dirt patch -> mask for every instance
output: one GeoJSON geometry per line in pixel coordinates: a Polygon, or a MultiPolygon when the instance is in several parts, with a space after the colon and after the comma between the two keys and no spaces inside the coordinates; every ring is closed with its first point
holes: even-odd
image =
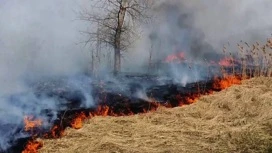
{"type": "Polygon", "coordinates": [[[120,153],[124,152],[137,153],[151,153],[153,152],[170,153],[190,152],[188,153],[209,152],[272,152],[272,78],[256,78],[244,81],[242,85],[235,85],[221,92],[216,93],[212,95],[202,97],[198,102],[191,105],[172,109],[161,108],[157,111],[152,113],[123,117],[95,117],[87,121],[81,130],[71,129],[65,130],[66,136],[60,139],[48,140],[43,140],[45,146],[39,151],[43,153],[62,152],[72,153],[93,152],[99,152],[120,153]]]}

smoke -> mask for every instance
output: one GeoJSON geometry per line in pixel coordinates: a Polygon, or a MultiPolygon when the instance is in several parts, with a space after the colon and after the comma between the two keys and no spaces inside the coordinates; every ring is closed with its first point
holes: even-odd
{"type": "Polygon", "coordinates": [[[179,27],[176,26],[186,27],[190,26],[197,35],[203,35],[199,38],[204,40],[210,44],[217,49],[221,49],[221,45],[229,41],[231,42],[240,41],[240,39],[252,41],[255,41],[261,38],[264,39],[271,35],[271,29],[272,22],[268,19],[271,12],[271,4],[269,0],[262,0],[258,1],[252,0],[245,0],[237,1],[233,0],[225,1],[210,0],[206,1],[194,0],[189,2],[184,0],[172,0],[168,1],[163,1],[158,4],[157,10],[159,13],[163,11],[168,13],[168,20],[174,20],[175,24],[167,24],[174,27],[174,29],[179,27]]]}
{"type": "Polygon", "coordinates": [[[24,124],[23,122],[24,116],[32,115],[43,120],[44,129],[50,127],[57,116],[56,113],[62,109],[67,109],[66,105],[62,105],[63,100],[51,95],[53,91],[53,95],[64,90],[70,94],[75,93],[80,93],[82,102],[78,107],[91,107],[94,105],[90,87],[91,79],[83,75],[89,67],[89,51],[80,43],[84,38],[80,35],[79,31],[87,27],[85,23],[78,21],[76,12],[80,10],[83,5],[88,5],[87,1],[81,0],[49,0],[45,1],[27,0],[0,0],[0,95],[0,153],[8,148],[18,139],[29,136],[23,131],[24,124]],[[49,119],[48,114],[43,112],[50,109],[51,116],[49,119]],[[48,91],[42,89],[46,87],[48,91]],[[56,83],[51,80],[57,80],[56,83]]]}
{"type": "MultiPolygon", "coordinates": [[[[27,136],[23,131],[17,132],[23,125],[23,115],[34,115],[44,120],[44,127],[50,126],[56,117],[56,111],[66,108],[62,105],[62,100],[45,94],[37,94],[36,82],[42,82],[41,86],[50,91],[57,87],[59,90],[66,89],[72,93],[80,93],[82,102],[79,107],[91,107],[94,99],[90,96],[91,90],[89,85],[92,80],[83,74],[89,69],[89,62],[90,56],[89,49],[78,43],[86,39],[78,32],[95,26],[90,23],[85,23],[77,20],[77,12],[83,8],[91,9],[89,0],[49,0],[45,1],[29,0],[0,0],[0,115],[0,151],[7,148],[12,144],[11,140],[27,136]],[[46,109],[52,110],[53,117],[50,119],[42,112],[46,109]],[[53,80],[61,84],[49,83],[45,80],[53,80]],[[9,130],[11,126],[15,131],[9,130]]],[[[234,44],[241,40],[252,42],[263,40],[270,36],[272,28],[272,22],[269,18],[271,13],[272,3],[268,0],[227,0],[208,0],[204,1],[198,0],[157,0],[152,12],[155,18],[150,24],[142,26],[143,32],[141,37],[124,56],[123,65],[123,70],[128,71],[146,72],[149,59],[152,53],[152,64],[159,64],[157,74],[163,75],[167,73],[177,82],[185,85],[189,82],[200,80],[206,77],[206,67],[203,67],[203,59],[216,59],[220,57],[223,44],[234,44]],[[172,64],[166,68],[161,62],[170,54],[184,50],[187,60],[198,63],[189,67],[172,64]]],[[[134,91],[134,96],[147,99],[146,95],[142,91],[141,86],[138,91],[134,91]]],[[[120,90],[124,88],[121,83],[128,84],[134,81],[127,81],[113,80],[120,90]]],[[[235,46],[230,49],[236,51],[235,46]]]]}
{"type": "Polygon", "coordinates": [[[204,52],[214,52],[221,53],[223,45],[228,43],[236,45],[240,40],[252,42],[264,40],[271,35],[271,29],[272,21],[269,20],[269,15],[271,12],[271,4],[269,0],[262,0],[258,1],[252,0],[244,0],[238,1],[232,0],[226,1],[210,0],[206,1],[196,0],[191,1],[181,0],[161,0],[156,2],[156,5],[153,11],[157,18],[156,22],[149,25],[143,34],[146,39],[142,39],[141,42],[145,45],[137,45],[140,46],[148,46],[149,48],[141,49],[145,51],[149,50],[151,41],[155,44],[157,40],[161,42],[154,46],[160,46],[155,49],[155,54],[159,52],[161,57],[167,55],[173,51],[176,46],[180,51],[185,50],[194,56],[200,56],[204,52]],[[147,41],[152,33],[156,34],[156,37],[149,41],[147,41]],[[150,45],[148,45],[143,42],[146,42],[150,45]]]}
{"type": "MultiPolygon", "coordinates": [[[[269,0],[239,0],[241,1],[231,0],[226,1],[220,0],[208,0],[204,1],[198,0],[158,0],[152,10],[155,17],[155,21],[148,25],[146,25],[141,39],[135,49],[131,53],[132,57],[129,61],[135,65],[140,62],[138,65],[143,65],[147,66],[150,58],[149,51],[153,49],[152,63],[159,63],[165,59],[169,54],[185,51],[186,59],[197,63],[203,65],[203,60],[217,60],[222,57],[223,52],[222,51],[223,45],[227,45],[229,53],[238,51],[236,44],[242,40],[251,43],[265,41],[271,34],[272,28],[272,21],[268,19],[271,12],[272,5],[269,0]],[[143,54],[147,56],[142,57],[143,54]]],[[[196,78],[203,79],[203,68],[196,68],[196,72],[194,77],[185,76],[191,71],[178,65],[171,65],[169,69],[168,66],[162,73],[171,69],[171,76],[175,78],[175,80],[183,80],[182,82],[192,81],[196,78]]],[[[161,65],[159,69],[164,69],[161,65]]]]}

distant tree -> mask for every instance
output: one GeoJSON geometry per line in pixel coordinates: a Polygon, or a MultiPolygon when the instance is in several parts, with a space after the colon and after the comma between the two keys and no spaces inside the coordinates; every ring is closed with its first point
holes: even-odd
{"type": "Polygon", "coordinates": [[[146,22],[149,18],[148,11],[152,4],[153,4],[152,0],[91,0],[93,5],[91,11],[87,10],[86,9],[80,12],[80,19],[86,21],[90,22],[92,24],[96,23],[98,25],[97,29],[84,31],[82,32],[88,35],[88,39],[87,39],[86,43],[90,43],[94,42],[102,44],[111,46],[114,51],[114,75],[118,74],[121,70],[121,52],[126,51],[131,44],[135,41],[135,39],[139,37],[139,32],[136,30],[139,24],[146,22]]]}

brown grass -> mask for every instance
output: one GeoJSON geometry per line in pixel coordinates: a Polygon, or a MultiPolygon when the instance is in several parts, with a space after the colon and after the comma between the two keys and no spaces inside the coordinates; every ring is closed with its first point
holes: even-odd
{"type": "MultiPolygon", "coordinates": [[[[227,46],[225,44],[223,48],[223,53],[225,54],[225,58],[227,58],[232,59],[231,64],[232,62],[233,70],[233,74],[238,74],[243,76],[243,78],[252,77],[256,77],[267,76],[271,77],[272,75],[272,38],[268,38],[266,42],[262,43],[258,42],[256,42],[251,45],[249,45],[249,43],[241,41],[241,42],[237,44],[237,46],[238,50],[233,52],[234,51],[229,51],[227,46]],[[241,65],[241,69],[237,71],[234,66],[234,59],[238,61],[241,65]]],[[[224,67],[221,68],[224,69],[224,67]]]]}
{"type": "Polygon", "coordinates": [[[134,153],[161,153],[177,153],[220,152],[224,153],[235,152],[247,153],[250,152],[272,152],[272,78],[259,77],[244,81],[242,85],[231,87],[219,93],[201,98],[197,103],[184,107],[171,109],[161,108],[158,111],[146,114],[124,117],[96,117],[86,122],[83,128],[78,130],[68,129],[65,137],[55,140],[44,140],[44,147],[39,151],[43,153],[52,153],[56,152],[63,153],[91,153],[96,152],[107,153],[120,153],[125,152],[134,153]]]}

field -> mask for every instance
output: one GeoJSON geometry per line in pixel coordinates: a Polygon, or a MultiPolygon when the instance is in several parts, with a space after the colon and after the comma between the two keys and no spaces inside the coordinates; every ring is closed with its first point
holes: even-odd
{"type": "Polygon", "coordinates": [[[44,144],[40,152],[45,153],[57,152],[61,153],[65,152],[69,153],[96,152],[120,153],[124,152],[147,153],[158,152],[165,153],[169,152],[174,153],[187,152],[185,153],[210,152],[272,152],[272,78],[259,77],[243,81],[242,85],[235,85],[223,91],[202,97],[195,103],[191,105],[171,109],[161,108],[157,111],[145,114],[122,117],[95,117],[87,121],[83,127],[79,130],[69,129],[65,131],[65,136],[60,139],[42,140],[44,144]]]}

